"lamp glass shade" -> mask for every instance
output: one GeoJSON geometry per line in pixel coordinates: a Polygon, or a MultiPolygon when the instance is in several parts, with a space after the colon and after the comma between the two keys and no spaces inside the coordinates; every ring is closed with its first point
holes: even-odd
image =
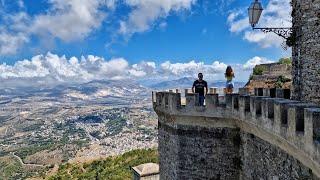
{"type": "Polygon", "coordinates": [[[250,6],[248,10],[249,16],[249,22],[253,28],[254,26],[255,28],[255,26],[258,22],[262,13],[263,9],[261,3],[256,0],[255,0],[250,6]]]}

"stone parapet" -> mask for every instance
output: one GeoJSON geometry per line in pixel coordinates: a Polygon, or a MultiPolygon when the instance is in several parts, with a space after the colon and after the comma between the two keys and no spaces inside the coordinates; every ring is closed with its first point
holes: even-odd
{"type": "MultiPolygon", "coordinates": [[[[242,128],[252,127],[254,135],[265,134],[275,138],[264,139],[265,141],[273,143],[300,161],[307,167],[311,169],[313,173],[320,177],[320,109],[317,105],[309,103],[305,103],[284,98],[290,97],[290,90],[274,89],[255,89],[256,96],[233,94],[227,94],[225,97],[225,102],[220,102],[218,94],[210,94],[206,95],[206,106],[197,106],[198,94],[190,93],[186,94],[186,105],[182,105],[181,100],[181,94],[173,92],[153,92],[153,104],[155,112],[161,117],[163,115],[172,117],[170,122],[166,122],[167,118],[160,120],[164,124],[174,122],[174,117],[195,117],[219,119],[223,120],[228,118],[228,122],[234,123],[235,127],[242,128]],[[279,139],[276,141],[273,139],[279,139]]],[[[209,121],[205,123],[210,123],[209,121]]]]}

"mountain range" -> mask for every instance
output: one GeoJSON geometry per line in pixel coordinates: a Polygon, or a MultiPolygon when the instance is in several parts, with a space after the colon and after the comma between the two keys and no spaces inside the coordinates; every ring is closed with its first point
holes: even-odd
{"type": "MultiPolygon", "coordinates": [[[[24,99],[32,97],[43,98],[56,99],[56,101],[76,101],[97,102],[112,103],[117,100],[117,101],[121,100],[130,101],[142,99],[149,99],[152,90],[158,91],[179,88],[177,89],[191,88],[195,78],[185,77],[179,79],[156,82],[152,84],[144,84],[143,82],[139,82],[131,80],[97,80],[89,82],[78,84],[62,84],[57,86],[44,88],[40,87],[26,87],[8,88],[4,88],[0,89],[0,103],[4,103],[13,99],[13,98],[17,98],[24,99]]],[[[208,81],[208,86],[221,88],[225,86],[225,81],[208,81]]],[[[235,82],[235,88],[243,87],[246,84],[243,82],[235,82]]]]}
{"type": "MultiPolygon", "coordinates": [[[[193,84],[193,83],[196,79],[189,77],[186,77],[182,78],[174,80],[164,81],[159,83],[155,83],[147,86],[149,87],[149,88],[157,90],[175,89],[178,88],[178,89],[191,88],[193,84]]],[[[225,87],[225,81],[218,80],[220,81],[207,81],[208,83],[208,87],[214,87],[221,88],[225,87]]],[[[243,82],[234,82],[235,86],[235,88],[239,88],[244,87],[244,85],[247,83],[243,82]]]]}

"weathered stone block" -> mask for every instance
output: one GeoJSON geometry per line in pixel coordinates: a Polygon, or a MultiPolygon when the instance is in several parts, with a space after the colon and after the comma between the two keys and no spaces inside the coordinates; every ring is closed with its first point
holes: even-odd
{"type": "Polygon", "coordinates": [[[206,107],[208,110],[212,110],[217,107],[218,107],[219,103],[219,95],[217,94],[207,94],[206,97],[206,107]]]}

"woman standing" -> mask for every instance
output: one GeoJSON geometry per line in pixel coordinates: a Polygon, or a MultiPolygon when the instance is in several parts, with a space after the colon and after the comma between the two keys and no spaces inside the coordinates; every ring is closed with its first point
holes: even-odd
{"type": "Polygon", "coordinates": [[[225,77],[227,79],[226,84],[226,92],[227,94],[231,94],[233,91],[234,86],[233,79],[235,76],[233,70],[231,66],[228,66],[226,70],[225,77]]]}

